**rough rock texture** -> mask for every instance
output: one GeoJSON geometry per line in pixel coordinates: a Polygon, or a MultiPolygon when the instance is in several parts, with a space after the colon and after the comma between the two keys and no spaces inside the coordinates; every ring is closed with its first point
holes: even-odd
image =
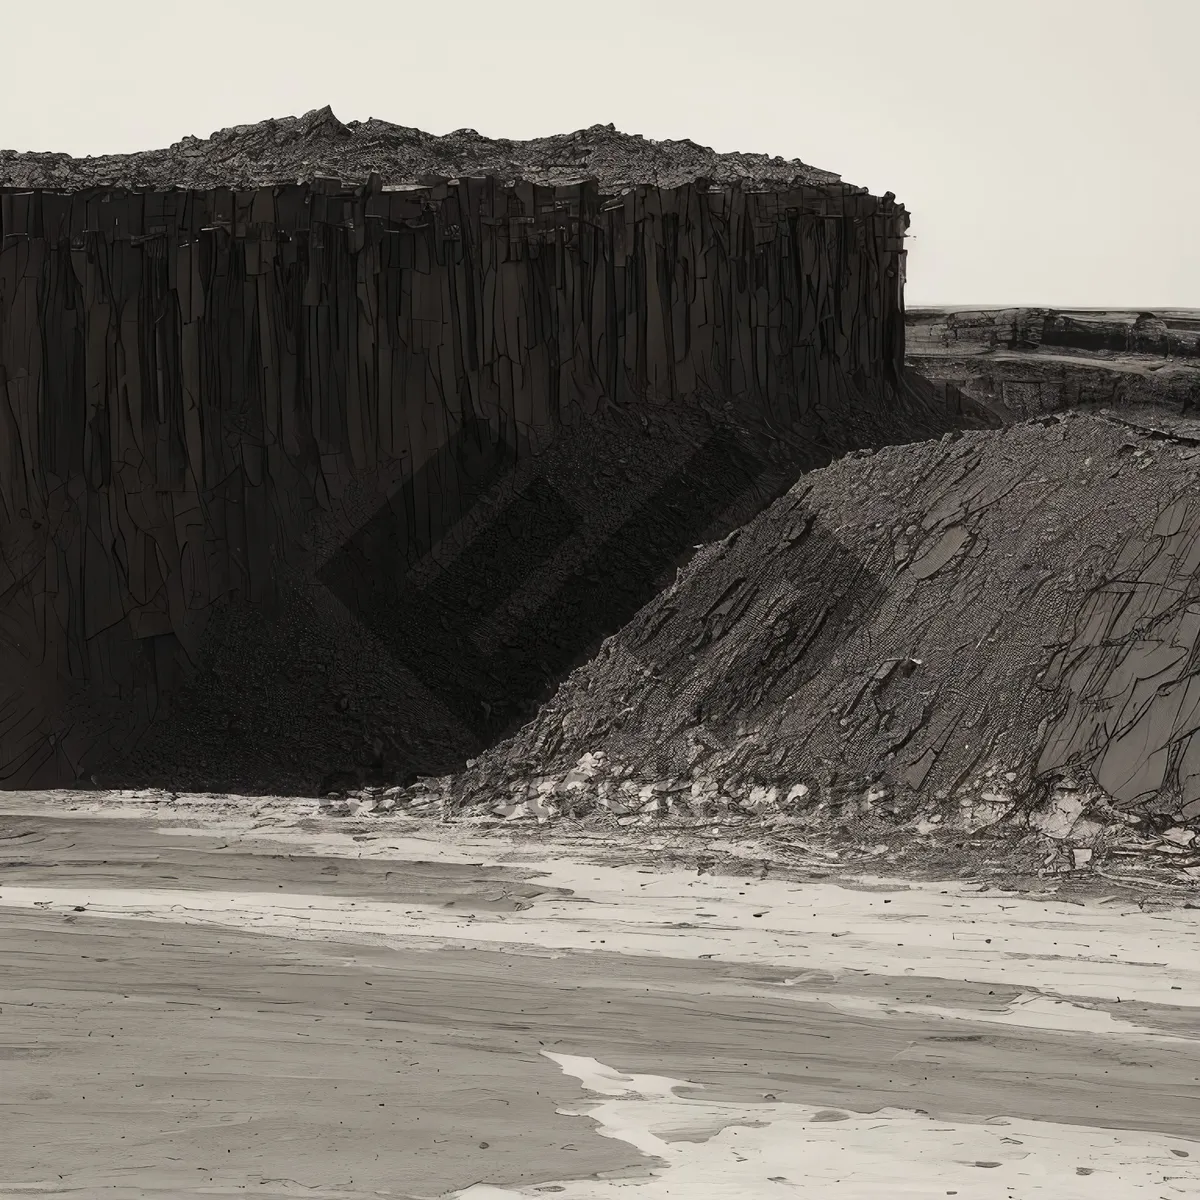
{"type": "Polygon", "coordinates": [[[1200,818],[1200,422],[1146,410],[1133,420],[1107,413],[1073,414],[850,456],[810,474],[747,526],[697,554],[685,571],[562,687],[533,723],[479,760],[446,791],[457,808],[478,804],[505,816],[607,808],[620,815],[674,809],[708,814],[737,808],[802,815],[850,795],[867,810],[902,813],[935,800],[968,809],[968,824],[983,825],[1055,797],[1048,820],[1064,837],[1092,801],[1166,823],[1200,818]]]}
{"type": "Polygon", "coordinates": [[[1127,406],[1174,404],[1183,409],[1200,406],[1200,310],[1125,311],[1025,309],[954,310],[919,308],[906,313],[906,362],[931,381],[948,405],[965,402],[983,405],[1004,422],[1090,405],[1127,406]]]}
{"type": "MultiPolygon", "coordinates": [[[[961,418],[903,370],[903,208],[837,182],[758,191],[703,180],[609,196],[596,181],[551,187],[467,174],[402,190],[328,182],[246,190],[0,191],[0,783],[50,784],[83,779],[184,788],[321,790],[344,777],[444,772],[519,724],[562,676],[646,603],[697,545],[743,523],[805,470],[853,447],[935,434],[961,418]]],[[[265,177],[275,170],[258,126],[201,150],[188,176],[169,153],[153,174],[116,177],[163,182],[239,178],[243,160],[265,177]]],[[[644,171],[626,154],[619,173],[664,179],[721,164],[650,147],[644,171]]],[[[326,144],[359,146],[362,167],[386,167],[321,114],[283,129],[326,144]]],[[[436,160],[393,160],[393,172],[412,173],[436,160]]]]}
{"type": "Polygon", "coordinates": [[[723,184],[740,182],[774,190],[806,184],[837,183],[841,177],[798,161],[758,154],[719,154],[688,140],[654,141],[617,131],[610,124],[526,141],[487,138],[468,128],[440,136],[379,120],[340,122],[328,107],[305,114],[222,130],[205,139],[188,137],[166,149],[79,159],[61,153],[0,151],[0,185],[28,189],[132,188],[141,190],[181,187],[203,190],[222,187],[247,188],[312,181],[321,176],[362,184],[375,172],[385,185],[409,184],[430,177],[493,174],[510,181],[524,180],[546,186],[594,178],[605,192],[643,184],[672,189],[704,177],[723,184]]]}

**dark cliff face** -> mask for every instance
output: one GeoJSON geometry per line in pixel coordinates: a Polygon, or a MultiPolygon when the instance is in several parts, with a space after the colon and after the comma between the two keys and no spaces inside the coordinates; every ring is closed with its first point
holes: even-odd
{"type": "Polygon", "coordinates": [[[595,182],[553,188],[467,177],[400,191],[325,183],[255,190],[0,192],[0,572],[0,780],[7,786],[75,781],[308,791],[354,775],[408,776],[449,770],[529,717],[566,674],[668,582],[696,545],[748,520],[799,475],[849,448],[931,434],[946,424],[929,392],[903,378],[902,208],[837,183],[764,193],[697,183],[608,197],[595,182]]]}

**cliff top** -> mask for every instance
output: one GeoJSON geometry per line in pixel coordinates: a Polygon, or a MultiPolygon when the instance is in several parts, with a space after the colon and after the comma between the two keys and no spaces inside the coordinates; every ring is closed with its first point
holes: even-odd
{"type": "Polygon", "coordinates": [[[745,179],[755,186],[837,183],[841,177],[800,162],[761,154],[719,153],[688,140],[655,141],[600,125],[570,133],[522,141],[486,138],[470,128],[439,136],[376,119],[342,123],[327,106],[298,117],[288,117],[220,130],[205,140],[190,136],[166,148],[130,154],[77,158],[61,153],[0,150],[0,186],[73,190],[101,186],[135,188],[244,188],[306,182],[320,175],[360,183],[375,171],[391,186],[418,182],[422,177],[493,174],[549,186],[595,177],[606,192],[643,184],[677,188],[702,176],[723,184],[745,179]]]}

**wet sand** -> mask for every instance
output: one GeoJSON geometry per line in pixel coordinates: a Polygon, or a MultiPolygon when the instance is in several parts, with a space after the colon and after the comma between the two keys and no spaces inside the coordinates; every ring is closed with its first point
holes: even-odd
{"type": "Polygon", "coordinates": [[[645,1197],[707,1195],[1118,1196],[1200,1194],[1200,1042],[1194,1037],[1200,994],[1194,911],[1146,912],[1127,902],[1064,903],[949,885],[721,878],[630,865],[620,848],[537,845],[404,819],[316,820],[312,804],[180,798],[166,803],[122,803],[118,797],[0,796],[0,1105],[0,1195],[308,1195],[645,1197]]]}

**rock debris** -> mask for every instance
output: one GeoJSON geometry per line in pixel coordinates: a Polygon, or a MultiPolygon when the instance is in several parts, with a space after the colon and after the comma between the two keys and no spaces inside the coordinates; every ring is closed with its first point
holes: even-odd
{"type": "Polygon", "coordinates": [[[0,150],[0,186],[75,190],[83,188],[244,188],[309,182],[324,176],[362,184],[375,173],[386,187],[413,184],[426,179],[488,174],[550,186],[594,178],[611,193],[639,185],[673,188],[703,177],[720,184],[742,181],[752,186],[774,189],[839,181],[839,176],[801,162],[763,154],[719,153],[689,140],[656,141],[617,130],[610,124],[525,141],[487,138],[469,128],[439,136],[374,118],[342,123],[327,106],[298,117],[287,117],[219,130],[204,140],[191,135],[166,148],[129,154],[78,158],[61,153],[0,150]]]}

